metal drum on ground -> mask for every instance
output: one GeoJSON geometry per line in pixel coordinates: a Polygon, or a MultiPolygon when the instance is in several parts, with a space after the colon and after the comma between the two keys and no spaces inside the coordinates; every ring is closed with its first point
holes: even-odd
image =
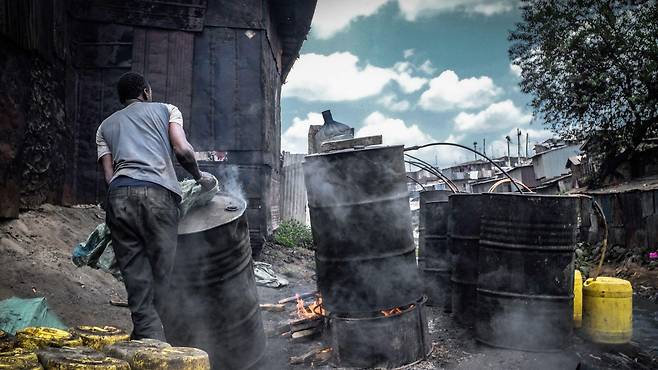
{"type": "Polygon", "coordinates": [[[200,348],[208,352],[213,369],[251,369],[260,359],[264,352],[266,340],[257,296],[249,236],[249,230],[245,212],[246,201],[221,192],[206,206],[191,210],[179,225],[178,248],[173,272],[167,312],[163,319],[167,340],[174,345],[200,348]]]}
{"type": "Polygon", "coordinates": [[[454,194],[449,197],[448,242],[452,259],[451,288],[452,313],[456,321],[464,325],[470,325],[474,323],[477,301],[478,253],[480,234],[480,219],[482,211],[482,194],[454,194]]]}
{"type": "Polygon", "coordinates": [[[304,165],[304,170],[313,236],[316,246],[316,267],[318,288],[329,311],[337,313],[344,312],[371,312],[402,306],[416,301],[422,294],[416,261],[402,145],[345,150],[307,156],[304,165]]]}
{"type": "Polygon", "coordinates": [[[476,337],[479,341],[498,347],[536,351],[550,351],[562,349],[570,343],[573,324],[573,287],[577,218],[576,210],[578,197],[516,194],[485,194],[484,199],[484,211],[482,216],[478,268],[476,337]]]}
{"type": "Polygon", "coordinates": [[[442,306],[447,310],[451,309],[450,300],[450,276],[451,266],[447,240],[447,222],[448,196],[451,192],[438,190],[420,192],[418,265],[428,299],[427,306],[442,306]]]}

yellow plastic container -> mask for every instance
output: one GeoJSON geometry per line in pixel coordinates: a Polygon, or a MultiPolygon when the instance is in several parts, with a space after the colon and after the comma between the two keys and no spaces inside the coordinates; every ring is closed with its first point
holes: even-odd
{"type": "Polygon", "coordinates": [[[17,348],[4,352],[0,352],[0,369],[27,370],[34,370],[43,369],[35,353],[21,348],[17,348]]]}
{"type": "Polygon", "coordinates": [[[573,313],[574,327],[579,329],[582,325],[582,311],[583,297],[582,299],[583,285],[582,275],[579,270],[575,270],[574,279],[574,298],[573,307],[574,311],[573,313]]]}
{"type": "Polygon", "coordinates": [[[82,341],[80,337],[74,334],[64,330],[54,328],[40,327],[29,327],[21,330],[16,333],[16,338],[18,341],[20,347],[29,350],[35,350],[44,347],[61,347],[65,346],[70,347],[74,347],[82,345],[82,341]]]}
{"type": "Polygon", "coordinates": [[[126,332],[118,328],[111,326],[95,327],[97,326],[79,326],[72,329],[72,332],[80,336],[84,345],[92,348],[96,350],[100,350],[104,347],[119,342],[124,342],[130,340],[130,335],[126,332]]]}
{"type": "Polygon", "coordinates": [[[596,343],[615,344],[627,343],[631,340],[633,331],[632,312],[632,287],[629,281],[611,277],[599,277],[595,280],[590,278],[584,283],[583,292],[583,330],[588,339],[596,343]]]}
{"type": "Polygon", "coordinates": [[[187,347],[170,347],[159,349],[146,349],[138,351],[135,355],[132,363],[130,363],[132,370],[210,370],[209,356],[206,352],[199,349],[187,347]]]}

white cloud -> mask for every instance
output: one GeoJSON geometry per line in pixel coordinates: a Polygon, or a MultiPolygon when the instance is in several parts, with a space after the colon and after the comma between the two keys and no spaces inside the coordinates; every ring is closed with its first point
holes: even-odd
{"type": "Polygon", "coordinates": [[[389,94],[383,96],[376,101],[385,108],[391,111],[397,112],[401,112],[409,110],[411,106],[410,102],[406,100],[399,100],[395,94],[389,94]]]}
{"type": "Polygon", "coordinates": [[[398,0],[400,10],[406,20],[413,21],[420,17],[433,15],[442,12],[453,12],[457,11],[488,16],[506,12],[513,10],[518,4],[518,0],[398,0]]]}
{"type": "Polygon", "coordinates": [[[464,12],[468,14],[478,14],[486,16],[490,16],[510,11],[517,7],[518,0],[355,0],[320,0],[317,4],[312,23],[312,35],[320,39],[328,39],[347,28],[358,19],[374,15],[387,3],[397,1],[401,13],[406,20],[413,21],[420,17],[430,16],[443,12],[464,12]]]}
{"type": "MultiPolygon", "coordinates": [[[[444,141],[455,142],[463,139],[463,135],[455,136],[451,135],[443,140],[437,140],[431,135],[425,132],[417,124],[407,124],[404,120],[390,117],[376,111],[366,117],[361,128],[356,131],[355,136],[367,136],[382,135],[383,143],[387,145],[403,145],[407,146],[420,145],[440,141],[444,141]]],[[[443,166],[455,163],[461,161],[465,158],[464,154],[449,147],[441,146],[433,146],[410,153],[433,164],[438,161],[439,166],[443,166]]]]}
{"type": "Polygon", "coordinates": [[[295,117],[291,126],[282,134],[281,141],[281,150],[293,153],[308,153],[308,130],[311,125],[323,125],[323,119],[321,114],[312,112],[307,114],[306,118],[295,117]]]}
{"type": "Polygon", "coordinates": [[[511,64],[510,62],[509,67],[510,72],[518,78],[520,78],[522,70],[520,66],[512,63],[511,64]]]}
{"type": "Polygon", "coordinates": [[[330,38],[340,31],[347,28],[353,21],[361,17],[366,17],[375,14],[388,0],[360,0],[356,1],[350,0],[320,0],[317,4],[312,23],[312,32],[315,37],[322,39],[326,39],[330,38]]]}
{"type": "Polygon", "coordinates": [[[401,62],[390,68],[384,68],[371,65],[359,66],[359,58],[348,52],[339,52],[328,55],[324,55],[311,53],[302,55],[292,68],[287,82],[283,87],[283,96],[288,97],[295,97],[308,101],[353,101],[372,96],[378,95],[389,82],[395,81],[405,93],[410,93],[420,90],[427,82],[427,78],[412,76],[413,68],[409,62],[401,62]]]}
{"type": "Polygon", "coordinates": [[[478,78],[473,77],[460,80],[457,74],[450,70],[446,70],[437,77],[432,79],[429,83],[429,88],[421,94],[419,103],[422,108],[432,111],[444,111],[454,109],[461,109],[476,108],[490,103],[497,96],[503,91],[495,85],[492,79],[486,76],[482,76],[478,78]]]}
{"type": "Polygon", "coordinates": [[[421,71],[429,75],[433,75],[436,71],[436,68],[435,68],[430,60],[426,60],[419,68],[421,71]]]}
{"type": "Polygon", "coordinates": [[[403,55],[405,59],[407,59],[411,57],[415,54],[415,50],[413,49],[407,49],[403,51],[403,55]]]}
{"type": "Polygon", "coordinates": [[[533,115],[522,112],[511,100],[506,100],[501,102],[495,103],[490,105],[485,109],[477,113],[472,113],[460,112],[454,119],[454,128],[458,131],[468,131],[487,132],[515,127],[523,126],[529,123],[533,115]]]}

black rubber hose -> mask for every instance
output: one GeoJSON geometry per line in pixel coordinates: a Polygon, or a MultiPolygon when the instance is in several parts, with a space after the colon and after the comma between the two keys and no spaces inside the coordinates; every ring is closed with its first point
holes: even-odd
{"type": "Polygon", "coordinates": [[[459,187],[446,176],[436,167],[433,166],[427,162],[421,159],[411,155],[407,153],[405,153],[405,155],[421,163],[430,168],[434,169],[440,178],[449,185],[449,186],[454,187],[454,192],[459,192],[459,187]]]}
{"type": "Polygon", "coordinates": [[[404,149],[404,151],[408,151],[417,150],[427,147],[434,146],[453,146],[462,148],[472,152],[479,155],[487,160],[502,172],[510,181],[515,186],[519,193],[523,193],[522,189],[519,186],[510,175],[497,164],[489,158],[483,154],[473,149],[463,145],[454,143],[440,142],[431,143],[409,147],[404,149]]]}
{"type": "Polygon", "coordinates": [[[427,189],[418,181],[412,177],[408,175],[406,177],[414,182],[419,185],[420,185],[424,192],[427,189]]]}
{"type": "Polygon", "coordinates": [[[423,163],[405,160],[406,163],[413,165],[428,172],[433,175],[442,180],[443,180],[450,189],[452,191],[455,193],[459,193],[459,189],[453,183],[452,185],[446,177],[438,171],[436,171],[433,167],[424,165],[423,163]]]}

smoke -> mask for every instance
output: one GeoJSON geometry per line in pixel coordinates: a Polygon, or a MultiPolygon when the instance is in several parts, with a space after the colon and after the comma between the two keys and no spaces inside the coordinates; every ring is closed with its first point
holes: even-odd
{"type": "Polygon", "coordinates": [[[243,187],[241,180],[240,182],[239,174],[240,170],[238,165],[225,165],[225,166],[216,167],[215,174],[219,182],[219,186],[220,190],[238,198],[246,202],[246,198],[243,187]]]}

